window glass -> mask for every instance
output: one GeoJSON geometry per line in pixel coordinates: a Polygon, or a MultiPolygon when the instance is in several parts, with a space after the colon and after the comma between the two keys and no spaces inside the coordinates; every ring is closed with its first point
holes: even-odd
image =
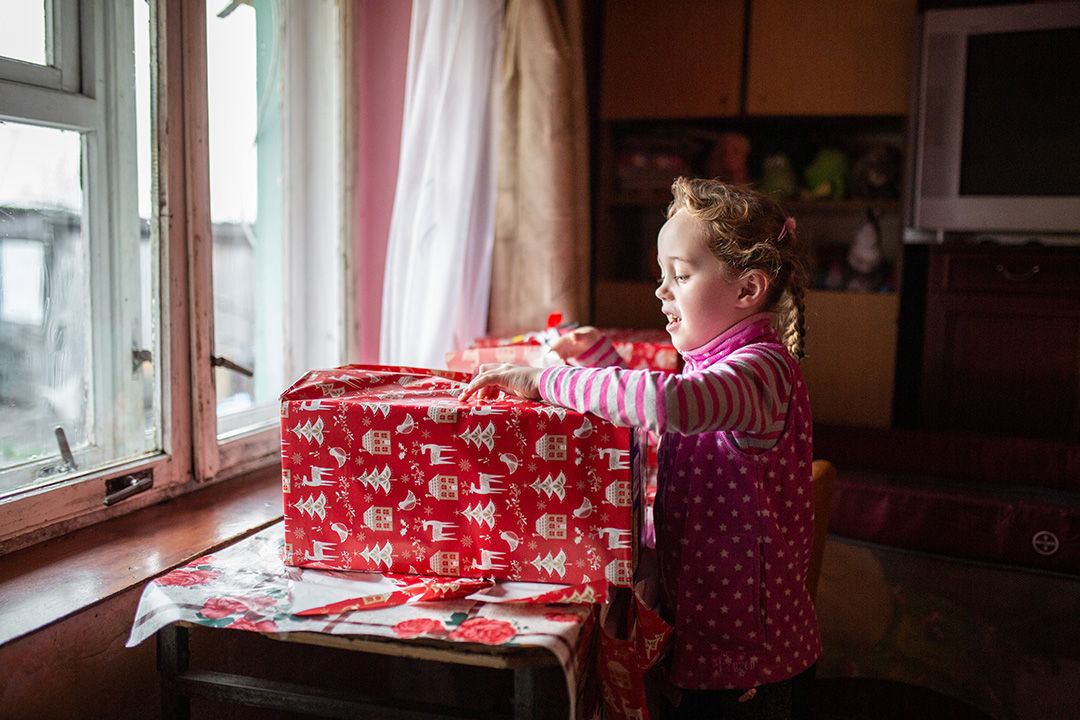
{"type": "MultiPolygon", "coordinates": [[[[82,141],[78,132],[0,121],[0,189],[0,403],[0,470],[60,456],[55,428],[61,428],[71,448],[82,448],[95,431],[89,405],[91,391],[88,278],[86,273],[87,255],[80,173],[82,141]]],[[[37,477],[50,475],[45,469],[37,477]]]]}
{"type": "Polygon", "coordinates": [[[281,114],[279,58],[279,25],[274,2],[239,4],[210,1],[207,6],[207,55],[211,214],[213,233],[214,353],[220,363],[215,371],[219,436],[277,420],[277,398],[284,387],[283,356],[282,296],[285,290],[282,278],[281,114]]]}
{"type": "Polygon", "coordinates": [[[152,137],[151,133],[150,20],[148,2],[138,0],[133,5],[136,151],[139,230],[140,334],[137,340],[137,350],[144,351],[144,360],[133,360],[142,383],[144,419],[148,447],[162,447],[162,412],[160,400],[162,396],[162,377],[154,369],[163,366],[160,357],[160,326],[156,319],[160,297],[159,268],[159,242],[153,221],[152,202],[155,191],[152,181],[152,137]]]}
{"type": "MultiPolygon", "coordinates": [[[[39,91],[2,77],[5,121],[0,121],[0,324],[0,498],[150,455],[162,448],[161,384],[158,330],[157,242],[150,218],[149,170],[140,183],[140,166],[149,164],[149,16],[145,1],[89,4],[92,22],[80,27],[78,12],[64,15],[66,26],[91,53],[98,46],[106,61],[95,64],[97,96],[89,97],[54,87],[46,104],[39,91]]],[[[43,12],[73,5],[58,0],[36,5],[43,12]]]]}
{"type": "Polygon", "coordinates": [[[0,56],[20,61],[42,65],[47,64],[46,38],[45,27],[46,20],[45,1],[31,2],[24,0],[0,0],[0,56]]]}

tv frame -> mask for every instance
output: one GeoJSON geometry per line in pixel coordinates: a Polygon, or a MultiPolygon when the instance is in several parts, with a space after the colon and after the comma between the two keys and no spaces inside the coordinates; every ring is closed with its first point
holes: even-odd
{"type": "Polygon", "coordinates": [[[1080,2],[1049,2],[1021,5],[985,6],[924,12],[916,52],[915,92],[913,110],[914,133],[910,222],[916,230],[931,232],[1016,233],[1068,233],[1080,243],[1080,196],[1015,196],[961,195],[959,191],[963,134],[965,88],[968,37],[972,35],[1076,27],[1080,26],[1080,2]]]}

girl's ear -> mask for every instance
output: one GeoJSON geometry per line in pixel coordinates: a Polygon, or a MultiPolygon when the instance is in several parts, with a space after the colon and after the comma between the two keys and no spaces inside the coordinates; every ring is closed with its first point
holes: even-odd
{"type": "Polygon", "coordinates": [[[754,308],[763,304],[768,291],[770,279],[765,272],[759,269],[752,269],[745,272],[740,278],[740,286],[737,301],[738,305],[743,308],[754,308]]]}

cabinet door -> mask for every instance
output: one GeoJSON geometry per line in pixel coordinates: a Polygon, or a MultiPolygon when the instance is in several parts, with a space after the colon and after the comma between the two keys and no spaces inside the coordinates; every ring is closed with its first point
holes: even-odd
{"type": "Polygon", "coordinates": [[[1080,257],[1071,251],[1035,256],[1023,250],[1008,253],[932,253],[927,301],[922,398],[923,427],[1074,442],[1080,438],[1080,277],[1080,257]],[[1032,268],[1028,272],[1018,273],[1017,268],[1032,268]]]}
{"type": "Polygon", "coordinates": [[[659,2],[655,0],[607,0],[604,5],[600,116],[605,120],[729,116],[739,113],[744,17],[744,0],[681,0],[677,2],[659,2]]]}
{"type": "Polygon", "coordinates": [[[907,113],[908,93],[916,0],[816,0],[755,0],[751,1],[747,106],[748,115],[903,115],[907,113]]]}

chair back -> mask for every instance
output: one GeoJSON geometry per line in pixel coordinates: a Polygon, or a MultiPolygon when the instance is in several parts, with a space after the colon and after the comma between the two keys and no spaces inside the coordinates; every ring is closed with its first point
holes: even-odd
{"type": "Polygon", "coordinates": [[[814,498],[814,533],[810,560],[805,584],[812,598],[815,596],[822,563],[831,509],[833,493],[837,477],[837,470],[833,464],[825,460],[815,460],[812,464],[812,474],[814,498]]]}

